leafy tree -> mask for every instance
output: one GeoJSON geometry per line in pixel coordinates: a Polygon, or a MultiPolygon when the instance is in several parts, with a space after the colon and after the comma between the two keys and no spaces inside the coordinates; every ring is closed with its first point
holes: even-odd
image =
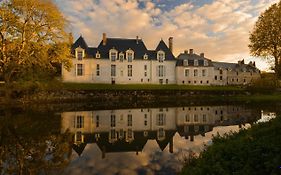
{"type": "Polygon", "coordinates": [[[56,5],[50,0],[5,0],[0,3],[0,73],[5,81],[6,97],[9,98],[13,82],[17,82],[18,80],[31,74],[36,74],[35,70],[40,72],[54,70],[56,63],[62,63],[67,68],[69,68],[71,64],[70,57],[70,38],[66,31],[66,21],[56,5]]]}
{"type": "Polygon", "coordinates": [[[275,62],[275,66],[274,69],[276,74],[280,79],[281,75],[281,21],[281,1],[278,3],[274,4],[259,16],[258,21],[257,21],[253,30],[250,35],[250,42],[249,46],[251,54],[255,56],[261,56],[265,58],[273,58],[275,62]]]}

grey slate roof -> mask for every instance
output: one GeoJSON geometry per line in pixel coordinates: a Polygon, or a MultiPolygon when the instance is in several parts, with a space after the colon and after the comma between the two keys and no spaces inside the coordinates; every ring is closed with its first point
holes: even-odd
{"type": "Polygon", "coordinates": [[[188,60],[188,66],[194,66],[194,60],[198,60],[198,66],[204,66],[204,60],[207,60],[208,62],[208,66],[212,66],[212,61],[205,57],[201,57],[200,55],[194,54],[183,53],[179,54],[177,61],[176,66],[183,66],[184,64],[184,60],[188,60]]]}
{"type": "Polygon", "coordinates": [[[75,42],[72,46],[72,54],[74,54],[75,48],[80,47],[84,49],[85,49],[87,57],[92,58],[94,57],[98,50],[101,56],[101,59],[108,59],[109,57],[109,53],[110,49],[116,49],[119,53],[121,52],[126,53],[126,51],[130,49],[134,51],[134,59],[137,59],[142,60],[144,55],[147,54],[149,60],[156,60],[157,58],[157,51],[161,50],[165,52],[165,60],[175,60],[174,56],[163,40],[160,41],[156,49],[157,50],[148,50],[145,45],[142,39],[136,39],[114,38],[107,38],[106,43],[106,45],[103,45],[103,41],[101,41],[97,48],[93,47],[88,47],[83,37],[81,35],[75,42]]]}
{"type": "Polygon", "coordinates": [[[225,69],[235,71],[240,71],[247,72],[251,71],[255,72],[259,72],[259,70],[254,66],[247,64],[240,64],[234,63],[218,62],[213,62],[213,66],[217,69],[225,69]]]}
{"type": "Polygon", "coordinates": [[[147,52],[147,48],[146,47],[141,39],[138,39],[138,42],[136,39],[132,39],[114,38],[107,38],[106,45],[103,45],[103,41],[101,41],[97,49],[100,53],[101,54],[101,58],[109,58],[109,53],[110,49],[115,49],[119,52],[123,52],[125,54],[127,50],[131,49],[132,50],[134,51],[134,59],[143,59],[143,55],[147,52]]]}
{"type": "Polygon", "coordinates": [[[72,46],[71,51],[72,55],[73,54],[75,53],[75,49],[79,47],[83,48],[84,50],[85,48],[85,52],[87,56],[88,57],[94,57],[96,53],[97,49],[97,48],[92,47],[88,47],[88,46],[83,37],[81,35],[75,42],[72,46]]]}

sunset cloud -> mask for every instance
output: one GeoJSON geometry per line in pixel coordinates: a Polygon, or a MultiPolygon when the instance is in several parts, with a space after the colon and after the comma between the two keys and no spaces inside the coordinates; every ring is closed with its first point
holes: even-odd
{"type": "MultiPolygon", "coordinates": [[[[76,39],[80,34],[85,37],[88,44],[92,46],[96,46],[100,42],[102,33],[106,32],[109,37],[120,37],[133,38],[138,35],[143,39],[149,49],[155,48],[161,38],[167,41],[167,37],[174,36],[174,52],[176,56],[184,50],[191,48],[195,49],[195,52],[204,52],[207,57],[213,60],[220,61],[228,61],[235,62],[242,58],[247,60],[254,59],[249,56],[249,51],[248,47],[249,41],[249,33],[253,27],[258,15],[272,4],[278,0],[243,0],[239,1],[235,0],[178,0],[176,1],[168,0],[76,0],[56,0],[56,2],[70,24],[70,28],[76,39]]],[[[256,59],[258,66],[262,69],[266,69],[267,65],[263,62],[256,59]]]]}

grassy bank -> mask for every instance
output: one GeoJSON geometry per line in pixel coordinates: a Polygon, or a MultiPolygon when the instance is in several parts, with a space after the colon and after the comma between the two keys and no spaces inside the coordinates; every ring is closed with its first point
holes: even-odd
{"type": "Polygon", "coordinates": [[[218,175],[233,174],[262,174],[281,174],[281,168],[280,170],[281,162],[281,117],[278,117],[266,123],[256,124],[247,130],[242,130],[238,133],[230,134],[223,136],[218,136],[213,139],[213,144],[196,159],[195,158],[188,161],[181,174],[186,175],[195,175],[214,174],[218,175]]]}
{"type": "Polygon", "coordinates": [[[184,90],[205,91],[241,91],[244,89],[238,86],[204,86],[176,85],[172,84],[168,85],[160,85],[140,84],[120,85],[100,84],[80,83],[63,83],[63,87],[68,90],[184,90]]]}

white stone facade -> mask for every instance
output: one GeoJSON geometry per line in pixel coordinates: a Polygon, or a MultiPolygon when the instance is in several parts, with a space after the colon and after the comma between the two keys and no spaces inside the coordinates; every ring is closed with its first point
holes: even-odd
{"type": "Polygon", "coordinates": [[[230,63],[214,62],[204,57],[204,54],[196,55],[191,48],[190,52],[186,51],[175,58],[172,52],[172,38],[169,39],[169,49],[161,39],[155,50],[147,50],[142,40],[138,39],[124,39],[108,38],[104,35],[101,44],[96,48],[89,48],[83,38],[81,37],[74,43],[72,48],[73,58],[72,57],[73,67],[68,71],[62,68],[62,78],[64,82],[85,83],[108,84],[167,84],[190,85],[244,85],[252,82],[260,77],[260,71],[255,67],[255,63],[244,64],[244,61],[240,61],[238,64],[230,63]]]}

